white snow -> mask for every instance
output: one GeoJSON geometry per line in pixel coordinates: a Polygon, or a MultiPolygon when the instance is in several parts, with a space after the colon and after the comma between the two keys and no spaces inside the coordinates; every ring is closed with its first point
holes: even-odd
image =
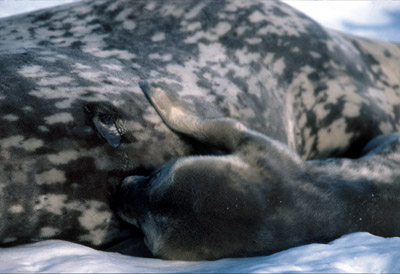
{"type": "Polygon", "coordinates": [[[312,244],[294,248],[268,256],[247,258],[229,259],[224,259],[216,261],[192,262],[170,261],[132,257],[113,253],[99,251],[80,245],[64,241],[54,240],[10,248],[0,248],[0,273],[32,272],[71,273],[140,273],[150,272],[167,273],[203,273],[207,272],[220,273],[245,273],[286,272],[298,273],[302,272],[335,273],[400,273],[400,238],[382,238],[363,232],[346,235],[328,244],[312,244]]]}
{"type": "Polygon", "coordinates": [[[29,12],[41,9],[57,6],[63,4],[67,4],[73,2],[80,1],[78,0],[33,0],[35,1],[29,0],[0,0],[0,18],[22,13],[29,12]]]}
{"type": "Polygon", "coordinates": [[[303,12],[324,26],[330,28],[354,34],[355,35],[377,39],[381,39],[400,42],[399,33],[399,27],[400,23],[397,19],[400,12],[400,1],[391,1],[375,0],[371,1],[347,0],[325,1],[293,0],[282,0],[286,3],[303,12]]]}

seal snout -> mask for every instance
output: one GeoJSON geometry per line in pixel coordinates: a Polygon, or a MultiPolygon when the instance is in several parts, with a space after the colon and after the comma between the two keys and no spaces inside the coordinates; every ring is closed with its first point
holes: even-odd
{"type": "Polygon", "coordinates": [[[139,226],[138,221],[140,214],[146,206],[145,193],[144,195],[143,190],[147,182],[148,177],[142,176],[127,176],[122,182],[118,190],[117,198],[118,200],[118,205],[117,210],[118,214],[123,220],[136,226],[139,226]]]}

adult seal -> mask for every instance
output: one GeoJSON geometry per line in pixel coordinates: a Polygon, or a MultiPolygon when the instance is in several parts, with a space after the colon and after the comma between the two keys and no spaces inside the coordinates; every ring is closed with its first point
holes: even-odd
{"type": "MultiPolygon", "coordinates": [[[[183,135],[178,135],[167,127],[143,95],[139,85],[140,79],[149,79],[172,89],[200,116],[206,118],[229,117],[237,120],[245,126],[286,145],[304,160],[331,157],[359,157],[368,141],[379,135],[398,132],[400,119],[399,46],[393,43],[367,40],[327,30],[301,13],[283,3],[268,1],[106,1],[100,0],[77,3],[0,20],[0,192],[0,243],[2,247],[49,239],[63,239],[102,249],[121,250],[121,243],[132,239],[130,247],[142,241],[141,231],[121,221],[115,211],[115,193],[123,179],[130,175],[148,176],[159,167],[190,155],[219,155],[225,152],[183,135]]],[[[139,248],[135,254],[144,255],[143,249],[139,248]]]]}

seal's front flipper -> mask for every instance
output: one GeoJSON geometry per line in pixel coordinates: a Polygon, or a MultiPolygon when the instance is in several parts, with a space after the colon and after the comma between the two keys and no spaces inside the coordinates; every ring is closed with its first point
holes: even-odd
{"type": "Polygon", "coordinates": [[[174,91],[167,87],[158,84],[150,83],[143,81],[139,83],[144,94],[154,107],[166,124],[173,130],[193,138],[203,143],[210,144],[228,152],[235,151],[243,138],[246,128],[237,121],[229,118],[205,119],[196,113],[180,99],[174,91]]]}
{"type": "Polygon", "coordinates": [[[97,131],[111,146],[115,148],[119,147],[121,140],[122,130],[120,126],[118,125],[117,121],[119,116],[117,112],[110,107],[104,104],[89,104],[84,107],[86,111],[91,117],[92,122],[94,127],[97,131]]]}
{"type": "Polygon", "coordinates": [[[197,123],[200,118],[182,101],[178,99],[178,95],[172,90],[171,90],[166,86],[153,83],[149,83],[146,81],[140,81],[139,85],[146,97],[154,107],[166,124],[172,129],[178,132],[186,134],[190,134],[191,128],[194,126],[192,125],[197,123]]]}
{"type": "Polygon", "coordinates": [[[303,163],[297,154],[292,151],[282,143],[247,128],[237,120],[229,118],[220,118],[206,119],[192,111],[179,99],[178,94],[166,87],[151,83],[145,82],[140,82],[140,86],[143,92],[168,126],[172,129],[178,132],[186,135],[206,144],[212,145],[228,153],[239,152],[243,151],[243,157],[247,157],[248,150],[256,148],[263,151],[263,155],[269,155],[270,159],[281,164],[280,166],[302,166],[303,163]]]}

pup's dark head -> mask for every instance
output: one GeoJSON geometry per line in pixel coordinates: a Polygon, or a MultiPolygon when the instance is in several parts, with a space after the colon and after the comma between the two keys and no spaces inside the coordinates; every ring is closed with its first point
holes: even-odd
{"type": "Polygon", "coordinates": [[[235,162],[222,162],[211,160],[206,157],[195,157],[183,159],[174,164],[164,166],[150,176],[130,176],[124,180],[119,189],[119,205],[118,212],[122,219],[141,228],[145,235],[146,243],[153,254],[162,258],[187,260],[214,259],[231,256],[242,256],[241,252],[248,254],[247,246],[254,246],[252,239],[257,238],[258,228],[262,219],[260,215],[263,210],[262,195],[248,183],[245,176],[235,162]]]}

